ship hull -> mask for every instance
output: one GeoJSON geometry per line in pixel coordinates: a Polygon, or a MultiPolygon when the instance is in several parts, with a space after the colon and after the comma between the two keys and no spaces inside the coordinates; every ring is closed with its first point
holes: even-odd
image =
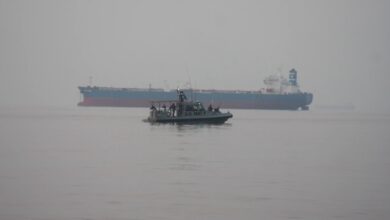
{"type": "Polygon", "coordinates": [[[211,116],[186,116],[178,117],[160,118],[154,119],[156,118],[150,118],[150,117],[146,120],[152,123],[174,123],[191,124],[195,124],[199,123],[206,124],[221,124],[225,123],[228,119],[233,117],[233,115],[229,113],[223,113],[223,114],[211,116]]]}
{"type": "MultiPolygon", "coordinates": [[[[189,98],[203,102],[205,106],[212,105],[216,107],[235,109],[266,109],[289,110],[307,109],[313,99],[313,95],[310,93],[274,94],[266,94],[254,91],[252,92],[218,91],[214,90],[211,92],[192,92],[189,98]]],[[[77,105],[82,106],[98,106],[121,107],[150,107],[150,101],[157,100],[171,100],[177,97],[176,91],[150,90],[144,89],[146,90],[139,89],[137,90],[121,88],[123,89],[98,87],[79,87],[81,93],[83,97],[82,101],[77,105]]]]}

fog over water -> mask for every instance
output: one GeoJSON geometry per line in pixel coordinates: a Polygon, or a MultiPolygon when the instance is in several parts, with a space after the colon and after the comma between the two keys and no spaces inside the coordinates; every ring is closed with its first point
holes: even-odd
{"type": "Polygon", "coordinates": [[[390,24],[390,0],[360,0],[242,0],[238,1],[208,0],[166,0],[54,1],[0,0],[0,220],[95,220],[118,219],[157,220],[207,219],[214,220],[261,219],[282,220],[290,219],[390,220],[390,103],[387,98],[390,93],[390,24]],[[150,124],[142,121],[149,113],[147,108],[77,107],[80,97],[77,86],[90,84],[101,86],[125,87],[177,89],[191,81],[193,88],[256,90],[261,88],[263,79],[270,74],[287,74],[292,67],[296,69],[301,90],[314,93],[314,101],[308,111],[230,110],[235,116],[223,125],[199,125],[150,124]]]}
{"type": "Polygon", "coordinates": [[[314,93],[314,105],[354,104],[358,110],[368,112],[390,112],[390,104],[385,100],[389,92],[390,34],[389,15],[390,2],[385,0],[367,1],[358,0],[330,1],[221,1],[49,1],[14,1],[0,0],[0,105],[57,105],[68,106],[75,105],[80,98],[76,86],[87,84],[91,75],[94,85],[130,87],[146,87],[151,83],[153,87],[176,88],[191,79],[192,85],[199,88],[234,89],[259,89],[265,76],[276,73],[287,73],[292,67],[297,69],[302,90],[314,93]]]}

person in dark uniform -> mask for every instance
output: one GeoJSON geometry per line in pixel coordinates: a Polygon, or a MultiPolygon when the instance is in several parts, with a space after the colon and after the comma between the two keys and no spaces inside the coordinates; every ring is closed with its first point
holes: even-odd
{"type": "Polygon", "coordinates": [[[172,103],[169,108],[169,109],[171,112],[171,116],[174,117],[176,109],[176,107],[175,103],[172,103]]]}
{"type": "Polygon", "coordinates": [[[187,100],[187,98],[183,91],[179,91],[179,101],[181,102],[185,102],[183,101],[187,100]]]}

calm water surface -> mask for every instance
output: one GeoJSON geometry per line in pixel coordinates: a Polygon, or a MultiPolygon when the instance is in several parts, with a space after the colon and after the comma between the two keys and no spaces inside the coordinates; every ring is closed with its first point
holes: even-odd
{"type": "Polygon", "coordinates": [[[233,110],[234,118],[223,125],[152,125],[141,121],[147,114],[148,109],[126,108],[4,108],[0,109],[0,220],[47,220],[51,219],[68,220],[101,220],[106,219],[169,220],[198,219],[223,220],[252,219],[346,219],[354,220],[381,219],[390,219],[390,114],[364,114],[353,112],[305,112],[233,110]]]}

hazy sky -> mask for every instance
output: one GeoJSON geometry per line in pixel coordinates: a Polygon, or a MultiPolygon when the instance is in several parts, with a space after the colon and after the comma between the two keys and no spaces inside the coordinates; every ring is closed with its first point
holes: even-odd
{"type": "Polygon", "coordinates": [[[82,1],[78,0],[54,1],[36,1],[0,0],[0,105],[40,104],[75,106],[79,100],[78,85],[88,84],[88,77],[92,76],[94,85],[129,87],[147,87],[150,82],[153,87],[165,87],[176,88],[191,79],[193,86],[199,88],[236,89],[259,89],[265,76],[282,71],[285,75],[292,67],[298,70],[301,90],[314,92],[314,104],[338,104],[353,103],[360,110],[390,112],[390,103],[388,97],[390,93],[390,23],[390,1],[333,0],[251,0],[224,1],[220,0],[200,0],[113,1],[82,1]]]}

